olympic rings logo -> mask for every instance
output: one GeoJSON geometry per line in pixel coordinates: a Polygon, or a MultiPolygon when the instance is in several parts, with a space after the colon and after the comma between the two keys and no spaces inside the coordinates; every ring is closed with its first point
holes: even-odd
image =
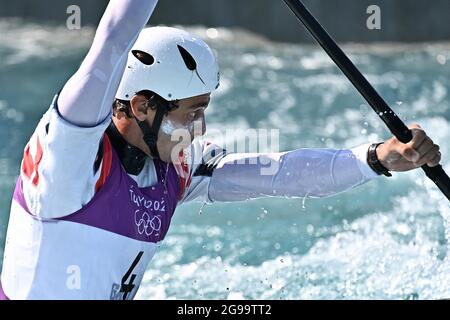
{"type": "Polygon", "coordinates": [[[135,211],[135,223],[138,229],[139,234],[141,234],[141,235],[145,233],[146,236],[151,236],[154,232],[157,236],[159,234],[158,233],[161,229],[162,224],[160,216],[156,215],[152,217],[146,212],[141,213],[139,209],[135,211]]]}

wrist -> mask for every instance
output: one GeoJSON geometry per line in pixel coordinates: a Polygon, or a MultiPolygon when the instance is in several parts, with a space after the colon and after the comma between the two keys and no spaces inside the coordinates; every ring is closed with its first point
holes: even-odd
{"type": "Polygon", "coordinates": [[[368,164],[372,169],[375,172],[379,175],[384,175],[388,177],[391,177],[392,175],[389,171],[389,170],[386,163],[382,161],[383,157],[383,152],[382,152],[384,144],[382,143],[375,143],[370,146],[368,150],[367,156],[367,160],[368,164]]]}
{"type": "Polygon", "coordinates": [[[385,143],[377,143],[377,145],[375,149],[376,155],[377,160],[381,163],[382,166],[389,170],[389,166],[387,162],[385,160],[386,156],[385,155],[385,143]]]}

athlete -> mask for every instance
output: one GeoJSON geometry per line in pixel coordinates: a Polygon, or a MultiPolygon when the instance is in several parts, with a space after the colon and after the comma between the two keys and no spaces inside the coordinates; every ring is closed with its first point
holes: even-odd
{"type": "Polygon", "coordinates": [[[348,150],[320,149],[304,149],[274,154],[229,154],[216,145],[202,142],[194,138],[205,133],[205,112],[212,94],[219,86],[219,70],[215,55],[205,42],[196,36],[175,28],[161,27],[144,28],[156,6],[156,0],[111,0],[98,27],[92,46],[78,70],[55,97],[49,109],[43,116],[25,149],[20,173],[13,196],[1,278],[0,295],[2,299],[132,299],[137,292],[147,266],[167,234],[173,213],[180,204],[196,199],[204,202],[235,201],[270,196],[297,197],[326,197],[349,190],[381,175],[390,175],[389,171],[408,171],[424,165],[437,166],[441,158],[439,149],[419,126],[411,126],[414,138],[409,144],[403,144],[394,138],[380,144],[369,144],[348,150]],[[274,172],[262,174],[268,163],[276,164],[274,172]],[[188,133],[177,137],[177,132],[188,133]]]}

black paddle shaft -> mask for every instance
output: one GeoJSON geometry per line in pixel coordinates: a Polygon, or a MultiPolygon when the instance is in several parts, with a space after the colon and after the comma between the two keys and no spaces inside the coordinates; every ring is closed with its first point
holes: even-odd
{"type": "MultiPolygon", "coordinates": [[[[397,139],[403,143],[407,143],[411,141],[413,137],[411,131],[387,104],[374,88],[346,55],[300,0],[283,0],[291,10],[304,25],[315,39],[352,83],[373,109],[380,117],[397,139]]],[[[434,167],[430,167],[425,164],[422,168],[428,177],[434,182],[447,198],[450,202],[450,178],[443,169],[441,165],[434,167]]]]}

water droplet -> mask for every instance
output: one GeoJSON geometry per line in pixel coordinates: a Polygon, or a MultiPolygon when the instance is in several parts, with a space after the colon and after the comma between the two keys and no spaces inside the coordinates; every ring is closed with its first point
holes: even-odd
{"type": "Polygon", "coordinates": [[[307,194],[303,197],[302,202],[302,210],[306,210],[306,201],[308,197],[308,194],[307,194]]]}
{"type": "Polygon", "coordinates": [[[207,29],[206,33],[208,37],[214,39],[218,37],[219,35],[219,33],[217,29],[213,28],[208,28],[210,29],[207,29]]]}
{"type": "Polygon", "coordinates": [[[199,211],[199,214],[200,216],[203,212],[204,207],[208,204],[205,202],[204,202],[201,207],[199,211]]]}
{"type": "Polygon", "coordinates": [[[369,107],[367,105],[363,104],[361,104],[359,108],[360,109],[360,113],[364,116],[367,116],[369,112],[369,107]]]}
{"type": "Polygon", "coordinates": [[[438,54],[440,55],[437,55],[436,59],[438,63],[442,65],[446,64],[447,60],[446,56],[442,54],[438,54]]]}

